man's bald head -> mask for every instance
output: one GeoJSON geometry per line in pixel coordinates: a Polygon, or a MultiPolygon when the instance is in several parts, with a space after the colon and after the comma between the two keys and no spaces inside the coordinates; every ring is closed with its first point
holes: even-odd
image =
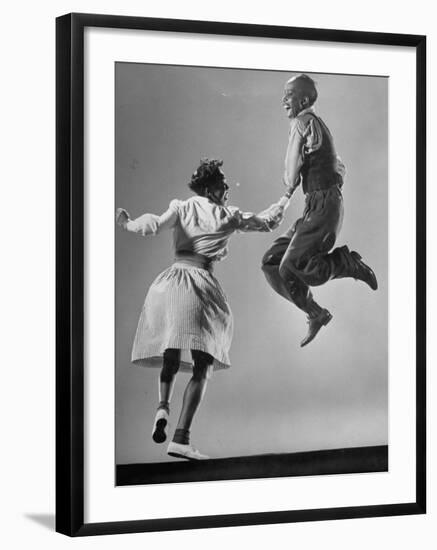
{"type": "Polygon", "coordinates": [[[317,99],[318,95],[315,83],[310,77],[304,74],[300,74],[289,79],[286,84],[284,93],[283,104],[288,114],[288,118],[293,118],[299,114],[299,112],[313,105],[317,99]]]}

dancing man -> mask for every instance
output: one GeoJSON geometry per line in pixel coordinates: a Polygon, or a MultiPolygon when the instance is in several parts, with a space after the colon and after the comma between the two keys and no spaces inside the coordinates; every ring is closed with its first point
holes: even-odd
{"type": "Polygon", "coordinates": [[[284,183],[289,187],[291,193],[301,184],[305,197],[305,208],[303,214],[285,234],[276,239],[262,259],[262,269],[269,283],[274,290],[306,313],[309,325],[307,334],[301,343],[302,347],[311,342],[323,326],[328,324],[332,318],[332,314],[314,300],[310,287],[321,285],[332,279],[350,277],[363,281],[373,290],[377,290],[377,280],[371,268],[364,263],[357,252],[349,250],[347,246],[333,248],[342,225],[343,215],[343,200],[341,191],[345,171],[344,166],[337,155],[331,133],[323,121],[315,112],[313,107],[318,95],[314,81],[308,75],[302,74],[289,79],[286,84],[283,104],[290,122],[289,140],[285,161],[284,183]]]}
{"type": "Polygon", "coordinates": [[[259,214],[244,213],[238,208],[226,205],[229,194],[229,189],[219,160],[204,160],[192,176],[189,186],[196,195],[186,200],[172,200],[167,211],[160,216],[148,213],[132,221],[125,209],[117,209],[116,222],[126,230],[144,235],[155,235],[165,229],[172,228],[175,251],[175,263],[159,275],[149,288],[140,317],[132,351],[132,362],[137,365],[161,367],[159,390],[159,403],[152,432],[153,439],[157,444],[166,441],[172,391],[178,370],[188,370],[192,374],[184,393],[182,407],[174,436],[167,449],[169,455],[192,460],[208,459],[190,444],[190,430],[193,419],[204,395],[208,379],[213,369],[224,369],[230,366],[229,356],[233,327],[232,314],[226,297],[218,281],[213,274],[213,264],[227,256],[229,238],[236,231],[270,231],[279,225],[288,202],[288,196],[282,197],[279,202],[259,214]]]}

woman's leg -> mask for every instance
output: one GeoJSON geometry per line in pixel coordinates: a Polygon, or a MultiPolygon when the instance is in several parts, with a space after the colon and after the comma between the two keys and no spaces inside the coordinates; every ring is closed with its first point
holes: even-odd
{"type": "Polygon", "coordinates": [[[180,361],[180,350],[178,349],[169,348],[165,350],[163,358],[163,366],[160,374],[159,385],[159,398],[160,400],[158,408],[165,408],[169,413],[169,406],[173,390],[176,375],[179,369],[180,361]]]}
{"type": "Polygon", "coordinates": [[[159,403],[152,432],[152,438],[157,443],[162,443],[167,439],[166,428],[168,423],[168,419],[170,411],[169,407],[175,380],[180,363],[180,349],[165,349],[163,360],[163,366],[160,374],[159,385],[159,403]]]}
{"type": "Polygon", "coordinates": [[[189,445],[190,429],[195,414],[202,400],[206,389],[208,373],[210,366],[213,362],[213,357],[205,352],[196,350],[192,350],[192,356],[194,361],[193,374],[184,392],[182,408],[173,440],[173,442],[185,445],[189,445]]]}

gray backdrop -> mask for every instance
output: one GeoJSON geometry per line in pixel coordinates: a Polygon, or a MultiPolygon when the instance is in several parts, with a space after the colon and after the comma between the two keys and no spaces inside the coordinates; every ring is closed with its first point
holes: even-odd
{"type": "MultiPolygon", "coordinates": [[[[387,318],[388,226],[388,79],[378,77],[314,74],[320,95],[315,107],[332,132],[339,153],[348,169],[344,190],[345,220],[337,245],[345,244],[360,252],[377,274],[379,285],[377,293],[351,279],[332,281],[314,289],[315,299],[333,313],[334,318],[305,349],[298,346],[307,329],[304,314],[272,291],[260,270],[261,257],[272,241],[304,210],[301,190],[297,191],[281,228],[272,234],[237,234],[231,238],[229,256],[215,267],[215,273],[228,296],[235,322],[231,369],[214,374],[192,428],[193,443],[213,458],[275,452],[287,452],[383,444],[387,444],[388,336],[387,318]]],[[[134,218],[145,212],[162,213],[172,198],[189,198],[188,182],[201,157],[222,158],[231,192],[229,203],[250,211],[260,211],[283,194],[282,177],[289,122],[281,105],[284,83],[293,73],[282,72],[166,66],[120,63],[116,64],[116,131],[115,135],[116,205],[127,209],[134,218]]],[[[140,310],[150,283],[172,260],[171,232],[145,238],[116,229],[116,463],[172,461],[166,454],[166,444],[156,446],[150,435],[156,408],[159,370],[133,366],[130,362],[131,347],[140,310]]],[[[188,374],[179,374],[172,403],[172,428],[175,427],[188,374]]]]}

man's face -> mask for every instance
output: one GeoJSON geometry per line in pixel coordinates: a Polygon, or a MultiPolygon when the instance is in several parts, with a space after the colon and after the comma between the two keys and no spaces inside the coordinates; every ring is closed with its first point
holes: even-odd
{"type": "Polygon", "coordinates": [[[215,203],[220,205],[225,206],[229,197],[229,187],[227,183],[226,184],[226,179],[224,174],[220,169],[220,173],[222,178],[211,186],[209,189],[209,193],[210,197],[215,203]]]}
{"type": "Polygon", "coordinates": [[[286,82],[286,85],[284,91],[284,95],[282,101],[282,103],[286,111],[288,118],[292,119],[296,117],[305,107],[305,97],[301,88],[297,82],[293,81],[286,82]]]}

